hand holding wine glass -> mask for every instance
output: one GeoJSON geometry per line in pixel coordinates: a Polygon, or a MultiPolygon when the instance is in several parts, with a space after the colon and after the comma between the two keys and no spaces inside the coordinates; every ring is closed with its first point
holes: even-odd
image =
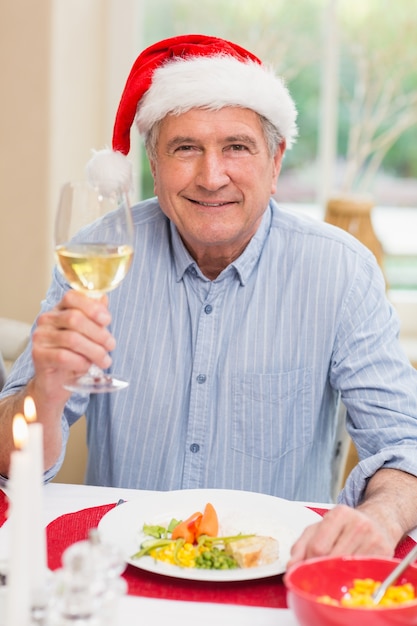
{"type": "MultiPolygon", "coordinates": [[[[121,188],[109,191],[100,189],[87,182],[66,183],[61,190],[55,225],[55,254],[59,270],[73,289],[83,292],[87,297],[100,298],[104,294],[116,288],[125,277],[131,264],[133,253],[133,225],[128,194],[121,188]]],[[[83,393],[93,393],[113,391],[126,387],[128,383],[113,378],[92,364],[87,374],[65,385],[66,389],[83,393]]]]}

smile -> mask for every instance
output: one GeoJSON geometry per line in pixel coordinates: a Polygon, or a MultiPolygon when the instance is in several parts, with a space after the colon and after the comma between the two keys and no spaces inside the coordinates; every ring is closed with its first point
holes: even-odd
{"type": "Polygon", "coordinates": [[[198,204],[205,207],[212,207],[216,208],[217,207],[221,207],[230,204],[230,202],[224,202],[214,203],[204,202],[200,201],[192,200],[193,203],[198,204]]]}

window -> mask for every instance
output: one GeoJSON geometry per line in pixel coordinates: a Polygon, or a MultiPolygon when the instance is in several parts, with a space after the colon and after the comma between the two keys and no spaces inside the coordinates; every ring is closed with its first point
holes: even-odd
{"type": "MultiPolygon", "coordinates": [[[[399,4],[388,0],[298,0],[292,3],[281,0],[153,0],[145,3],[142,37],[144,47],[161,38],[189,32],[200,32],[230,39],[251,50],[285,78],[298,107],[300,136],[294,148],[286,154],[277,194],[280,203],[322,216],[321,202],[335,189],[347,193],[365,192],[371,194],[375,202],[374,225],[385,250],[387,279],[392,288],[417,290],[417,235],[417,169],[417,48],[415,41],[417,18],[414,0],[402,0],[399,4]],[[336,126],[332,129],[332,115],[320,115],[330,93],[336,126]],[[333,141],[333,151],[326,164],[323,147],[326,136],[333,141]],[[332,64],[337,70],[332,75],[332,64]]],[[[153,187],[148,166],[143,155],[143,197],[153,195],[153,187]]]]}

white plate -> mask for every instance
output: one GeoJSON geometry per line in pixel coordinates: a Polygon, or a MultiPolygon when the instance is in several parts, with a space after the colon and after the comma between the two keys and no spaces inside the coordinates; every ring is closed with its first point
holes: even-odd
{"type": "Polygon", "coordinates": [[[207,489],[162,492],[144,495],[116,507],[103,516],[99,524],[99,532],[103,541],[113,544],[120,549],[127,563],[143,570],[163,575],[184,579],[208,581],[232,581],[256,579],[283,573],[290,555],[290,548],[305,527],[322,519],[319,515],[299,503],[263,494],[243,491],[207,489]],[[145,536],[142,531],[143,524],[154,524],[167,525],[172,518],[185,519],[198,510],[202,511],[208,502],[212,503],[217,512],[219,520],[219,535],[249,534],[253,533],[275,537],[279,543],[279,559],[271,564],[257,567],[228,570],[208,570],[192,568],[183,568],[158,561],[148,556],[133,560],[131,556],[138,551],[145,536]]]}

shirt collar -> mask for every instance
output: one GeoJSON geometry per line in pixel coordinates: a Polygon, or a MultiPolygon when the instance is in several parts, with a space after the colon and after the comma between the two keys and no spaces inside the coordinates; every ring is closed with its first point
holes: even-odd
{"type": "MultiPolygon", "coordinates": [[[[243,252],[237,259],[221,272],[214,282],[222,280],[231,270],[235,272],[240,281],[241,285],[244,286],[258,261],[265,241],[269,231],[272,217],[272,210],[270,204],[263,216],[257,231],[243,252]]],[[[193,273],[208,281],[210,280],[203,276],[196,263],[185,247],[176,227],[171,221],[170,223],[171,235],[174,261],[176,270],[176,277],[178,282],[182,280],[184,273],[188,270],[192,270],[193,273]]]]}

